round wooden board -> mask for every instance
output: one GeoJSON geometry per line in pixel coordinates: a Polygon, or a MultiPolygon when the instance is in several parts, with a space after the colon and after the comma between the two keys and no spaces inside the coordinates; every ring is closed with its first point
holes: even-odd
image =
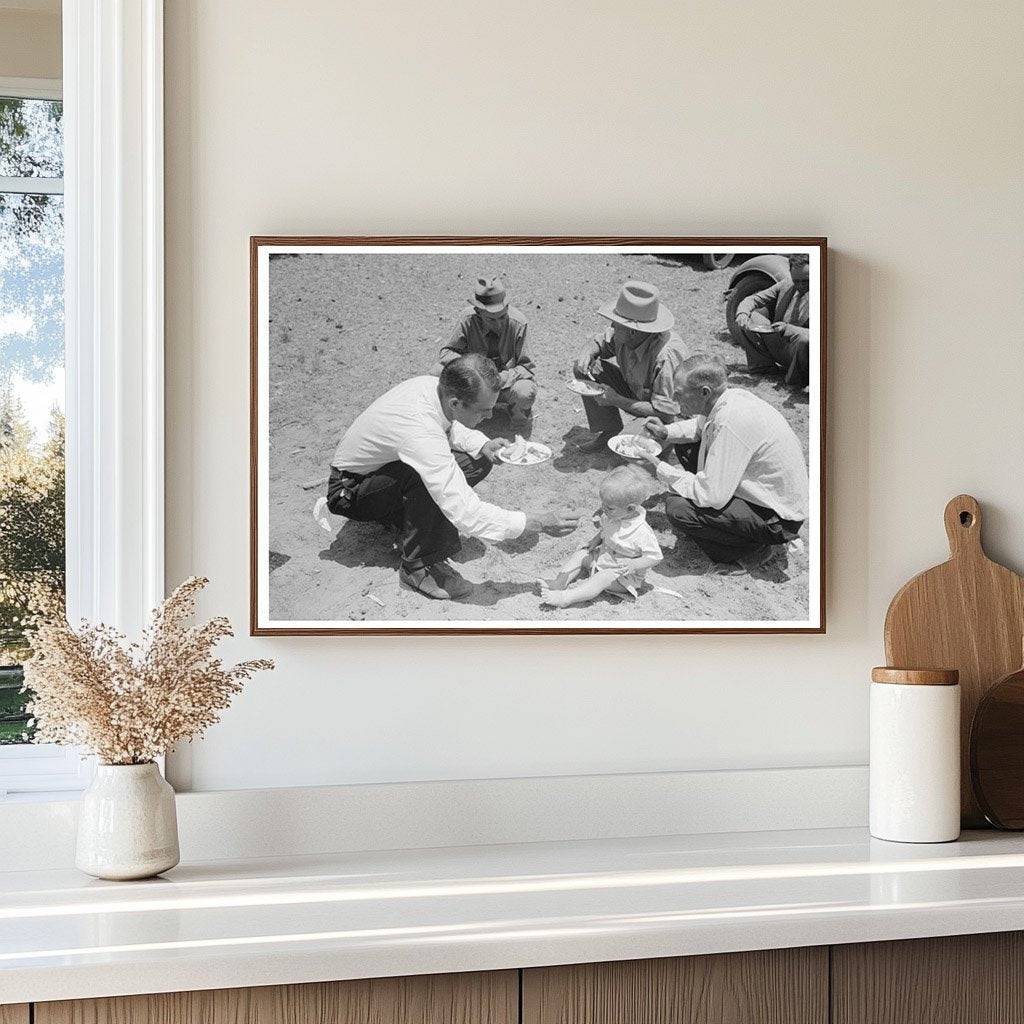
{"type": "Polygon", "coordinates": [[[970,769],[974,796],[987,820],[996,827],[1014,830],[1024,829],[1024,667],[994,684],[980,700],[970,731],[970,769]]]}

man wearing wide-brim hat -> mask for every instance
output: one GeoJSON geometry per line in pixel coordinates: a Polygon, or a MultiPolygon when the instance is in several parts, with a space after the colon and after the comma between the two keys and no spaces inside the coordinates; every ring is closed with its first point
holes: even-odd
{"type": "Polygon", "coordinates": [[[527,322],[522,313],[510,305],[505,285],[501,279],[480,277],[477,281],[473,296],[455,324],[450,337],[441,349],[438,362],[431,372],[438,376],[444,366],[463,355],[477,353],[489,359],[497,371],[501,388],[495,409],[507,412],[513,429],[519,433],[528,433],[532,423],[532,412],[537,392],[533,377],[534,364],[527,350],[527,322]]]}
{"type": "Polygon", "coordinates": [[[611,323],[581,348],[574,363],[575,376],[604,386],[604,392],[597,396],[583,396],[583,403],[590,430],[596,434],[592,440],[580,446],[583,451],[597,451],[604,448],[608,440],[623,430],[622,412],[637,417],[658,417],[669,423],[679,414],[674,397],[674,373],[689,354],[679,335],[673,331],[674,316],[662,302],[657,286],[639,281],[626,281],[616,299],[600,307],[597,312],[611,323]]]}

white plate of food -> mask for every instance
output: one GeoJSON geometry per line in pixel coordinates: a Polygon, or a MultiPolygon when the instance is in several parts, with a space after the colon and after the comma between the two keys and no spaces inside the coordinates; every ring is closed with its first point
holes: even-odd
{"type": "Polygon", "coordinates": [[[640,435],[623,433],[612,437],[607,442],[609,449],[624,458],[641,462],[645,457],[645,452],[657,457],[661,451],[661,446],[651,438],[640,435]]]}
{"type": "Polygon", "coordinates": [[[515,441],[511,445],[499,450],[497,454],[499,459],[506,464],[524,466],[530,466],[540,464],[551,459],[553,454],[551,448],[542,443],[527,440],[517,434],[515,441]]]}
{"type": "Polygon", "coordinates": [[[574,378],[566,382],[566,387],[571,391],[577,394],[585,396],[594,397],[604,392],[604,387],[592,381],[578,378],[574,378]]]}

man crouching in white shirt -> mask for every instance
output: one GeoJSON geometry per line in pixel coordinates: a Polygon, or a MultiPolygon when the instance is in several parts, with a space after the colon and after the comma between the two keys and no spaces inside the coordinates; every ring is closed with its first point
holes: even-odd
{"type": "Polygon", "coordinates": [[[666,426],[656,419],[645,421],[644,430],[661,443],[674,442],[684,468],[675,467],[654,456],[648,456],[659,480],[670,490],[665,501],[666,515],[674,529],[693,540],[713,561],[727,563],[741,561],[750,568],[764,561],[775,549],[795,539],[808,515],[808,470],[799,439],[778,410],[746,389],[729,387],[724,362],[705,353],[686,358],[677,371],[675,399],[684,418],[666,426]],[[687,447],[699,442],[695,467],[687,467],[687,447]]]}
{"type": "Polygon", "coordinates": [[[481,500],[472,490],[500,460],[496,453],[510,443],[504,438],[490,439],[474,427],[491,416],[501,386],[492,362],[477,353],[454,359],[437,375],[420,376],[401,383],[373,402],[349,427],[335,451],[326,493],[329,511],[359,522],[377,522],[398,527],[400,542],[399,584],[436,600],[464,598],[473,587],[446,561],[461,549],[460,533],[493,542],[515,538],[529,531],[565,532],[576,527],[579,517],[556,511],[538,512],[507,510],[481,500]]]}

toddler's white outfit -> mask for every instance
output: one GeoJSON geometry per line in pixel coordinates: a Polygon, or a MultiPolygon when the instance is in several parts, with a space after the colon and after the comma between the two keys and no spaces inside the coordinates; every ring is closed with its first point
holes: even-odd
{"type": "Polygon", "coordinates": [[[619,578],[611,588],[626,592],[635,598],[638,590],[644,581],[646,569],[632,571],[628,560],[641,557],[662,560],[663,555],[657,538],[646,519],[646,510],[641,509],[637,515],[623,520],[612,520],[601,513],[599,529],[599,542],[592,550],[590,576],[599,571],[619,571],[619,578]]]}

